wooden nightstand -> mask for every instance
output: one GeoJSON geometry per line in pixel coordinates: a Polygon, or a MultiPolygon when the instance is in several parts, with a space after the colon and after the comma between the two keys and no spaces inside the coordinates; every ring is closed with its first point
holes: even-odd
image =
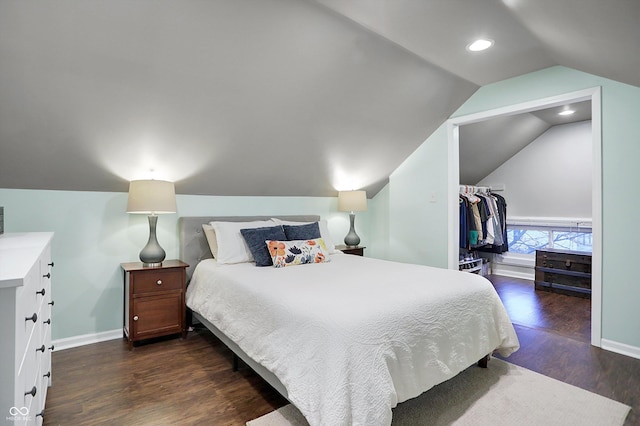
{"type": "Polygon", "coordinates": [[[362,256],[364,252],[365,246],[356,246],[337,245],[335,248],[347,254],[362,256]]]}
{"type": "Polygon", "coordinates": [[[123,337],[128,340],[130,350],[135,341],[168,335],[181,333],[183,338],[186,337],[185,304],[186,278],[186,269],[189,265],[179,260],[166,260],[160,267],[146,267],[140,262],[121,263],[121,267],[124,271],[124,318],[123,337]]]}

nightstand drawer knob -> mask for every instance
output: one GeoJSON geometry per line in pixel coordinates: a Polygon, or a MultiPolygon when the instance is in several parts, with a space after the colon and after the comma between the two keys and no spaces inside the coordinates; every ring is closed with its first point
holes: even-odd
{"type": "Polygon", "coordinates": [[[36,417],[41,416],[39,417],[44,417],[45,411],[45,409],[42,409],[40,413],[36,414],[36,417]]]}
{"type": "Polygon", "coordinates": [[[51,351],[55,350],[54,349],[54,345],[51,345],[48,349],[51,351]]]}
{"type": "Polygon", "coordinates": [[[34,322],[34,324],[37,320],[37,315],[35,312],[31,317],[27,317],[26,316],[25,321],[29,321],[30,320],[34,322]]]}
{"type": "Polygon", "coordinates": [[[45,274],[47,275],[43,275],[43,278],[47,278],[49,279],[51,278],[51,274],[49,273],[45,274]]]}
{"type": "Polygon", "coordinates": [[[51,319],[47,319],[49,320],[43,321],[43,323],[48,324],[50,325],[51,323],[51,319]]]}
{"type": "Polygon", "coordinates": [[[35,397],[37,390],[36,386],[32,386],[34,387],[29,391],[24,393],[25,396],[30,394],[33,397],[35,397]]]}
{"type": "Polygon", "coordinates": [[[47,264],[49,265],[47,266],[54,267],[54,262],[52,262],[47,264]]]}
{"type": "Polygon", "coordinates": [[[135,321],[138,321],[139,317],[137,315],[133,317],[134,322],[135,321]]]}
{"type": "Polygon", "coordinates": [[[46,348],[44,344],[39,348],[36,348],[36,352],[40,351],[44,353],[44,352],[46,348]]]}
{"type": "Polygon", "coordinates": [[[53,300],[47,304],[50,304],[48,305],[54,306],[54,301],[53,300]]]}
{"type": "Polygon", "coordinates": [[[36,294],[39,294],[43,296],[45,295],[45,288],[41,289],[43,290],[37,291],[36,290],[36,294]]]}
{"type": "Polygon", "coordinates": [[[159,280],[155,283],[158,285],[162,285],[162,280],[159,280]]]}
{"type": "Polygon", "coordinates": [[[51,376],[51,373],[50,371],[48,372],[47,373],[42,376],[48,378],[52,377],[51,376]]]}

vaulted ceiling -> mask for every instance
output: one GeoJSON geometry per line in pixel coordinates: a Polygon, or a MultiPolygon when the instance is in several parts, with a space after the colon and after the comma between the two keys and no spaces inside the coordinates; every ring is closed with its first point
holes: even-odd
{"type": "Polygon", "coordinates": [[[591,101],[582,101],[536,111],[494,118],[467,125],[460,126],[459,135],[459,183],[474,185],[484,178],[552,127],[591,119],[591,101]],[[575,112],[570,115],[560,115],[559,113],[567,108],[575,112]]]}
{"type": "Polygon", "coordinates": [[[0,188],[126,191],[129,179],[156,177],[175,181],[179,194],[333,196],[338,189],[367,189],[370,197],[385,185],[391,172],[455,111],[479,86],[559,64],[640,87],[640,2],[633,0],[393,0],[219,0],[215,1],[125,0],[54,0],[47,2],[1,0],[0,5],[0,188]],[[464,47],[479,36],[496,40],[493,48],[482,53],[469,53],[464,47]]]}

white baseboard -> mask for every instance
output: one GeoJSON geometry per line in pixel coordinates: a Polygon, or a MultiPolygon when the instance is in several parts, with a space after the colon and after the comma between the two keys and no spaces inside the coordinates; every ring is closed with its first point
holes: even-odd
{"type": "Polygon", "coordinates": [[[88,334],[53,340],[52,342],[56,351],[63,350],[99,342],[123,338],[123,332],[121,328],[119,329],[96,333],[88,334]]]}
{"type": "Polygon", "coordinates": [[[640,347],[637,347],[613,341],[606,339],[601,339],[601,348],[609,351],[632,357],[640,360],[640,347]]]}
{"type": "Polygon", "coordinates": [[[491,269],[492,274],[514,278],[529,280],[533,281],[535,276],[535,271],[531,268],[524,267],[516,265],[511,265],[502,263],[492,262],[491,269]]]}

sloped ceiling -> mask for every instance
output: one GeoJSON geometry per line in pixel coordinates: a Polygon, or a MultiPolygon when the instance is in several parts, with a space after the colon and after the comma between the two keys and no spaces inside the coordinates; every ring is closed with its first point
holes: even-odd
{"type": "Polygon", "coordinates": [[[591,101],[585,101],[519,114],[494,118],[471,124],[460,126],[459,133],[459,180],[461,184],[475,185],[553,126],[588,120],[591,120],[591,101]],[[558,113],[565,109],[574,111],[573,115],[563,116],[558,113]]]}
{"type": "Polygon", "coordinates": [[[440,0],[219,0],[215,1],[123,0],[53,0],[49,2],[0,1],[0,188],[127,191],[128,180],[151,177],[176,181],[176,191],[187,194],[335,196],[338,189],[367,189],[369,197],[383,187],[392,171],[462,104],[480,85],[559,64],[640,86],[639,18],[640,2],[619,0],[508,1],[440,0]],[[481,54],[471,54],[463,48],[479,35],[495,39],[495,47],[481,54]]]}

